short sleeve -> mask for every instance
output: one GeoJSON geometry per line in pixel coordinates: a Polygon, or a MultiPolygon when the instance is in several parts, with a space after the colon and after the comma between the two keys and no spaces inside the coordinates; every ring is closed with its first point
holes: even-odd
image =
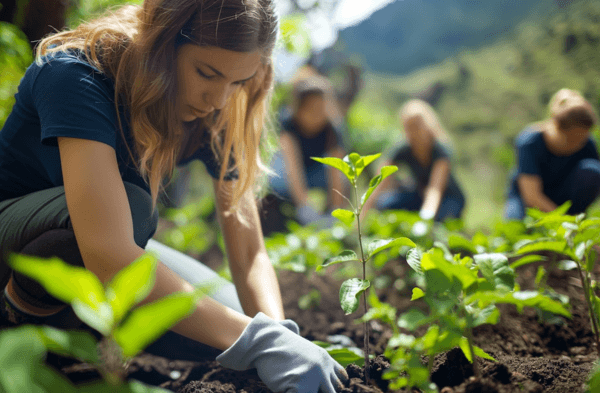
{"type": "Polygon", "coordinates": [[[388,155],[391,162],[396,163],[406,163],[409,161],[410,151],[410,146],[406,143],[402,143],[394,148],[388,155]]]}
{"type": "Polygon", "coordinates": [[[536,143],[541,134],[534,132],[526,132],[518,136],[516,143],[517,165],[517,174],[524,174],[539,175],[541,174],[538,156],[541,152],[540,150],[542,146],[536,143]]]}
{"type": "Polygon", "coordinates": [[[432,159],[431,157],[432,162],[434,162],[440,159],[450,159],[451,155],[450,149],[446,146],[438,142],[436,142],[434,146],[434,148],[432,152],[432,159]]]}
{"type": "Polygon", "coordinates": [[[39,116],[41,128],[41,142],[46,145],[56,146],[58,137],[70,137],[100,141],[116,149],[117,125],[117,118],[114,103],[112,83],[96,69],[87,63],[71,55],[62,54],[51,58],[42,64],[31,89],[34,104],[39,116]]]}

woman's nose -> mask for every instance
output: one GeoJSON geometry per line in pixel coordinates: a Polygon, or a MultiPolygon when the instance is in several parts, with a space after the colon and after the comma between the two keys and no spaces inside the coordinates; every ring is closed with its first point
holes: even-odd
{"type": "Polygon", "coordinates": [[[207,102],[214,110],[221,110],[225,105],[229,97],[233,91],[229,86],[225,85],[217,87],[208,93],[207,102]]]}

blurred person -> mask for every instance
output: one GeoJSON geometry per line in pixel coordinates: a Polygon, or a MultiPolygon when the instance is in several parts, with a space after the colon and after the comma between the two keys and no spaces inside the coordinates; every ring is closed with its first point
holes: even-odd
{"type": "Polygon", "coordinates": [[[274,156],[271,166],[276,175],[270,178],[271,189],[278,198],[291,201],[296,208],[297,219],[302,224],[320,222],[330,226],[334,221],[332,217],[316,210],[309,202],[308,190],[312,188],[320,188],[326,191],[328,196],[327,211],[342,207],[344,202],[342,195],[344,185],[342,175],[339,171],[312,160],[311,157],[335,157],[342,158],[345,154],[338,129],[333,124],[328,106],[332,99],[330,83],[323,77],[314,75],[296,82],[293,89],[293,100],[291,113],[283,116],[281,123],[280,144],[281,150],[274,156]]]}
{"type": "Polygon", "coordinates": [[[590,130],[598,120],[591,105],[578,91],[567,89],[560,89],[549,101],[549,118],[526,127],[516,138],[515,148],[517,159],[517,167],[511,177],[505,209],[505,219],[523,219],[527,207],[537,208],[547,213],[567,201],[573,202],[567,213],[572,214],[582,213],[598,197],[600,190],[600,162],[596,146],[590,135],[590,130]]]}
{"type": "MultiPolygon", "coordinates": [[[[441,222],[448,218],[460,218],[465,203],[465,199],[462,191],[451,172],[451,156],[448,144],[448,136],[432,107],[424,101],[417,99],[412,99],[402,106],[399,112],[399,119],[403,125],[406,141],[400,144],[392,150],[383,166],[392,165],[407,165],[412,176],[411,185],[398,184],[396,176],[388,176],[373,193],[363,209],[363,213],[373,206],[379,210],[396,209],[412,211],[418,211],[421,219],[426,221],[433,220],[441,222]]],[[[416,228],[418,233],[423,230],[416,228]]]]}
{"type": "Polygon", "coordinates": [[[209,282],[217,274],[196,261],[151,239],[157,227],[156,203],[165,177],[171,174],[174,167],[197,159],[203,161],[211,177],[219,219],[234,284],[224,284],[215,295],[199,300],[194,311],[157,342],[158,354],[178,359],[181,352],[201,358],[208,345],[222,352],[216,359],[225,367],[236,370],[254,369],[272,391],[333,392],[340,389],[347,373],[326,351],[298,335],[298,325],[285,319],[279,285],[265,248],[253,193],[255,180],[264,170],[259,153],[273,77],[271,57],[278,25],[272,0],[147,0],[141,5],[126,6],[95,20],[45,38],[37,47],[37,61],[29,67],[21,82],[12,111],[0,133],[0,316],[11,324],[48,324],[60,327],[79,327],[70,307],[49,295],[38,283],[8,268],[8,256],[13,252],[45,257],[57,256],[71,264],[87,268],[106,284],[114,275],[149,250],[159,257],[155,284],[145,303],[178,291],[194,291],[194,286],[209,282]]]}

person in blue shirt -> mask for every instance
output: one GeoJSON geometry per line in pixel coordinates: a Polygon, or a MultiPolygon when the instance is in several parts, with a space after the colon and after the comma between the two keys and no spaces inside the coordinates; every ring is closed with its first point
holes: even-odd
{"type": "Polygon", "coordinates": [[[298,327],[292,320],[285,320],[278,281],[265,249],[252,188],[256,177],[265,171],[258,155],[273,77],[272,51],[277,35],[277,21],[272,0],[147,0],[140,6],[125,6],[108,15],[43,39],[37,48],[37,61],[28,68],[15,97],[16,103],[0,133],[0,316],[10,324],[34,323],[69,326],[71,308],[47,294],[41,286],[10,269],[7,260],[12,252],[48,257],[57,256],[74,265],[84,266],[105,283],[122,269],[149,250],[157,253],[159,260],[155,284],[145,303],[175,292],[195,290],[193,286],[211,280],[210,269],[151,239],[157,227],[156,201],[163,181],[175,167],[199,158],[212,176],[217,209],[234,284],[224,285],[216,296],[199,300],[193,313],[174,327],[172,351],[202,351],[202,343],[223,352],[216,358],[223,366],[237,370],[256,368],[261,379],[272,391],[335,392],[347,378],[346,371],[321,348],[298,335],[298,327]]]}
{"type": "Polygon", "coordinates": [[[309,203],[308,190],[312,188],[321,188],[328,193],[328,210],[343,207],[343,198],[338,192],[343,193],[343,175],[338,171],[315,161],[310,157],[335,157],[342,158],[345,154],[342,145],[340,133],[331,120],[332,116],[329,106],[333,104],[332,89],[329,82],[322,76],[313,75],[301,79],[294,84],[292,109],[291,114],[283,116],[281,123],[280,144],[281,150],[274,157],[271,165],[276,175],[270,178],[271,189],[278,198],[291,201],[296,208],[297,218],[301,224],[308,224],[319,221],[327,226],[333,222],[332,218],[319,212],[309,203]]]}
{"type": "Polygon", "coordinates": [[[600,162],[596,146],[590,135],[590,130],[597,120],[591,104],[583,98],[579,92],[568,89],[561,89],[551,99],[549,104],[550,118],[528,126],[517,136],[515,146],[517,161],[517,166],[511,177],[505,209],[505,219],[523,219],[528,206],[548,213],[567,201],[573,202],[568,213],[573,214],[584,212],[600,194],[600,162]]]}
{"type": "Polygon", "coordinates": [[[413,99],[404,104],[398,113],[403,126],[406,138],[406,142],[401,143],[393,149],[383,165],[406,165],[412,176],[409,183],[404,178],[404,184],[395,184],[396,180],[395,176],[391,176],[385,179],[372,195],[363,208],[363,212],[374,206],[379,210],[392,209],[399,209],[411,211],[418,211],[423,220],[431,220],[442,221],[448,218],[459,218],[465,205],[464,195],[451,171],[451,156],[448,146],[448,139],[447,134],[432,107],[423,100],[413,99]]]}

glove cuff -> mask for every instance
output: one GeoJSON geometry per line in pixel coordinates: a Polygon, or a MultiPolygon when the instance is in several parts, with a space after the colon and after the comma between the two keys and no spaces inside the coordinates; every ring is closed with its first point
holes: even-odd
{"type": "Polygon", "coordinates": [[[253,351],[253,347],[263,340],[265,336],[272,332],[274,327],[279,328],[284,327],[267,316],[263,313],[259,312],[246,327],[235,343],[215,359],[224,367],[235,370],[240,371],[246,370],[254,367],[253,362],[257,354],[253,351]]]}

